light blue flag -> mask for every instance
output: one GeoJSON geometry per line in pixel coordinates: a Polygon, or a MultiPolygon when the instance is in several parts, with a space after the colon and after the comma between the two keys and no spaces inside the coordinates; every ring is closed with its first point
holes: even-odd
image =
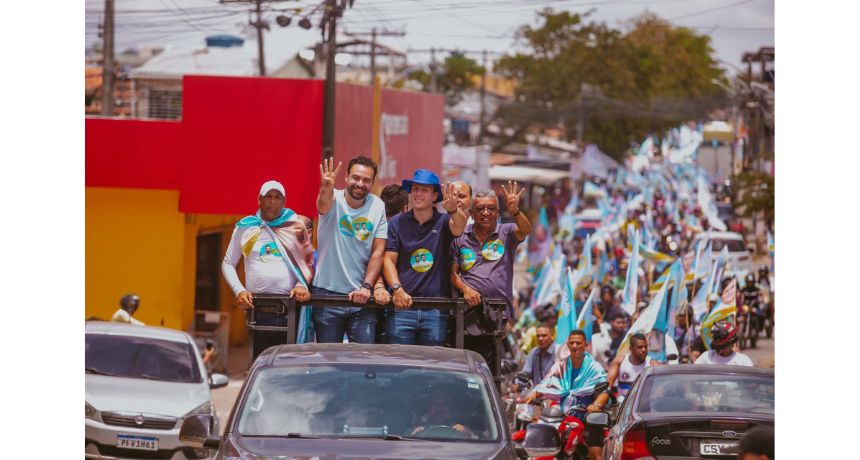
{"type": "MultiPolygon", "coordinates": [[[[669,330],[670,296],[663,296],[663,300],[660,306],[654,325],[654,329],[665,333],[669,330]]],[[[665,278],[661,275],[662,282],[661,287],[665,284],[667,285],[667,289],[672,288],[677,279],[677,275],[678,271],[682,270],[680,258],[674,262],[664,274],[665,278]]]]}
{"type": "Polygon", "coordinates": [[[591,343],[594,319],[595,320],[593,313],[593,301],[595,294],[599,289],[593,287],[582,308],[580,311],[575,324],[577,329],[583,330],[586,336],[586,343],[591,343]]]}
{"type": "MultiPolygon", "coordinates": [[[[715,281],[718,285],[716,278],[719,267],[719,263],[713,263],[707,276],[706,276],[702,285],[697,291],[693,300],[692,307],[695,319],[701,320],[708,310],[708,301],[713,290],[715,281]]],[[[710,261],[710,245],[708,245],[707,251],[708,255],[705,259],[710,261]]]]}
{"type": "Polygon", "coordinates": [[[549,234],[550,230],[550,224],[548,218],[547,210],[546,207],[541,207],[540,211],[539,212],[539,218],[538,220],[539,224],[544,226],[548,234],[549,234]]]}
{"type": "Polygon", "coordinates": [[[670,301],[668,317],[669,317],[669,322],[668,335],[674,339],[674,332],[677,325],[676,318],[678,309],[681,303],[685,301],[688,297],[688,292],[685,280],[686,276],[683,270],[683,265],[681,265],[676,273],[676,282],[673,289],[670,301]]]}
{"type": "Polygon", "coordinates": [[[633,245],[633,249],[628,264],[625,283],[621,306],[630,316],[634,313],[636,308],[636,301],[638,289],[638,274],[639,256],[640,236],[638,231],[634,230],[632,224],[628,228],[628,234],[635,231],[633,245]]]}
{"type": "Polygon", "coordinates": [[[583,195],[585,196],[589,195],[596,196],[605,196],[606,192],[599,186],[589,181],[585,181],[583,188],[583,195]]]}
{"type": "Polygon", "coordinates": [[[562,305],[556,327],[556,335],[555,342],[559,344],[566,344],[567,337],[574,328],[577,315],[575,306],[576,300],[575,296],[578,273],[568,267],[565,271],[563,292],[562,299],[562,305]]]}
{"type": "Polygon", "coordinates": [[[593,273],[592,250],[592,244],[591,235],[586,235],[586,239],[583,247],[583,251],[580,257],[577,269],[582,275],[581,283],[591,284],[593,273]]]}

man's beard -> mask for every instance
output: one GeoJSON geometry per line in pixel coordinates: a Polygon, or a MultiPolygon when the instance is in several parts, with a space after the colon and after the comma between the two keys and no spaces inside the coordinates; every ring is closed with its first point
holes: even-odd
{"type": "Polygon", "coordinates": [[[368,191],[360,189],[360,188],[353,186],[348,187],[348,192],[351,197],[356,200],[362,200],[367,196],[368,192],[368,191]]]}

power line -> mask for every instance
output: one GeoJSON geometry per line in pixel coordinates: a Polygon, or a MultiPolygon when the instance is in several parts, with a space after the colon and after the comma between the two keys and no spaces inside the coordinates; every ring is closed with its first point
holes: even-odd
{"type": "Polygon", "coordinates": [[[739,2],[728,5],[725,5],[720,7],[712,8],[696,12],[683,15],[676,17],[668,19],[672,21],[710,12],[715,11],[721,10],[737,6],[755,1],[756,0],[744,0],[739,2]]]}

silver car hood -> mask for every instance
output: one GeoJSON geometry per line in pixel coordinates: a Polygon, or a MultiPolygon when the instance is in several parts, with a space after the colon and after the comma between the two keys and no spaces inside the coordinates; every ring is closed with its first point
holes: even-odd
{"type": "Polygon", "coordinates": [[[184,383],[86,374],[86,401],[99,411],[125,411],[181,417],[206,402],[211,400],[211,394],[207,383],[184,383]]]}

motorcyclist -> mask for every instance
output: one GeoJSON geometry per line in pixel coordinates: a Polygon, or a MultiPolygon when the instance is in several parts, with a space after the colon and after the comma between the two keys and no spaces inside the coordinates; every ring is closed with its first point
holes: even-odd
{"type": "MultiPolygon", "coordinates": [[[[751,309],[755,309],[754,311],[757,316],[761,317],[765,316],[762,310],[762,289],[757,283],[755,274],[749,273],[745,276],[744,286],[742,290],[743,300],[743,304],[751,309]]],[[[759,328],[764,325],[759,321],[759,328]]],[[[759,332],[757,330],[753,332],[759,332]]]]}
{"type": "Polygon", "coordinates": [[[742,353],[734,351],[733,344],[738,341],[737,328],[731,321],[718,321],[711,329],[711,346],[712,350],[702,354],[695,362],[695,364],[712,364],[746,366],[754,366],[752,360],[746,355],[742,353]]]}
{"type": "Polygon", "coordinates": [[[629,352],[623,358],[614,360],[611,365],[608,374],[608,381],[611,388],[617,382],[619,396],[625,396],[640,373],[647,367],[660,364],[655,360],[648,358],[648,339],[644,334],[638,333],[631,336],[630,341],[629,352]]]}
{"type": "MultiPolygon", "coordinates": [[[[566,414],[573,407],[586,407],[585,412],[591,412],[600,411],[608,401],[609,397],[605,392],[595,395],[593,390],[596,385],[607,381],[607,375],[603,369],[590,354],[585,351],[586,345],[585,333],[577,328],[568,335],[567,345],[571,355],[566,359],[554,365],[552,370],[527,398],[526,402],[530,403],[535,397],[543,395],[551,399],[558,399],[566,414]]],[[[602,451],[603,435],[602,428],[586,428],[584,432],[584,440],[589,452],[589,457],[593,459],[602,458],[602,451]]],[[[581,411],[573,410],[573,415],[583,421],[585,416],[581,411]]]]}
{"type": "Polygon", "coordinates": [[[758,278],[757,283],[763,290],[772,291],[772,284],[770,280],[770,271],[768,265],[761,265],[758,270],[758,278]]]}
{"type": "Polygon", "coordinates": [[[125,294],[120,300],[120,307],[112,316],[111,321],[140,325],[144,325],[143,322],[133,318],[133,315],[140,305],[140,297],[134,294],[125,294]]]}

